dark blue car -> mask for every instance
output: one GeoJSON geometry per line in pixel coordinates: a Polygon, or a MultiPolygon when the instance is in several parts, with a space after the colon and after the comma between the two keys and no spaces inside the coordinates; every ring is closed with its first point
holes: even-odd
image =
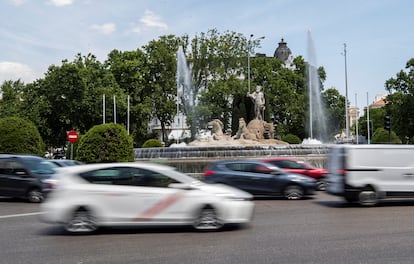
{"type": "Polygon", "coordinates": [[[204,172],[204,181],[211,183],[220,183],[232,186],[248,192],[256,196],[279,196],[294,200],[302,199],[303,197],[314,194],[316,187],[316,181],[312,178],[292,173],[286,172],[271,164],[256,160],[225,160],[210,163],[206,168],[204,172]]]}

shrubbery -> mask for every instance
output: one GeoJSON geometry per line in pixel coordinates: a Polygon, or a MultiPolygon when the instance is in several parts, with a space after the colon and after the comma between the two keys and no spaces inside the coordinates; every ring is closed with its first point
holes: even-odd
{"type": "Polygon", "coordinates": [[[80,138],[77,148],[75,159],[84,162],[89,163],[112,162],[127,162],[135,160],[132,137],[128,135],[126,129],[120,124],[109,123],[109,124],[96,125],[89,130],[85,135],[80,138]]]}
{"type": "Polygon", "coordinates": [[[301,142],[300,138],[295,135],[292,134],[288,134],[283,137],[282,136],[282,141],[286,142],[290,144],[301,144],[302,140],[301,142]]]}
{"type": "Polygon", "coordinates": [[[17,117],[9,117],[5,118],[0,118],[0,153],[11,153],[32,154],[36,155],[43,156],[45,152],[45,146],[43,141],[38,130],[33,123],[27,120],[17,117]]]}
{"type": "Polygon", "coordinates": [[[157,139],[148,139],[147,142],[146,140],[142,146],[142,148],[146,148],[159,147],[163,147],[163,145],[161,141],[157,139]]]}

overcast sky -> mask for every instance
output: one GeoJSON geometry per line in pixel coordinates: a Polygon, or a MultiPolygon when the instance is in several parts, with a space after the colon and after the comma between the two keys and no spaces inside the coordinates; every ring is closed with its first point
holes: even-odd
{"type": "Polygon", "coordinates": [[[308,32],[311,32],[316,52],[317,65],[325,68],[327,75],[325,88],[336,87],[342,95],[346,95],[344,43],[346,43],[347,75],[348,98],[353,106],[356,100],[360,109],[373,101],[376,94],[386,94],[384,83],[405,67],[406,62],[414,56],[414,32],[411,28],[414,23],[414,0],[349,0],[345,1],[325,0],[287,0],[239,1],[152,0],[0,0],[0,18],[1,22],[0,37],[0,81],[21,79],[26,83],[43,77],[49,65],[60,65],[63,59],[73,60],[77,53],[96,55],[102,63],[112,49],[124,51],[134,50],[163,35],[172,34],[178,36],[187,34],[191,37],[215,28],[220,32],[231,31],[244,34],[248,38],[252,33],[256,37],[266,36],[257,52],[264,53],[268,56],[272,56],[282,38],[286,41],[294,56],[302,55],[307,61],[308,32]]]}

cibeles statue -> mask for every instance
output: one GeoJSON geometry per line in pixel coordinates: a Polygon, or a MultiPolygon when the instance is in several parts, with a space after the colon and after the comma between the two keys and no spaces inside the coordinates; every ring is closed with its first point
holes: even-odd
{"type": "Polygon", "coordinates": [[[263,120],[263,115],[265,107],[265,99],[264,94],[262,91],[262,87],[258,85],[256,88],[255,92],[248,94],[248,98],[249,96],[252,100],[254,104],[255,115],[255,119],[262,120],[263,120]]]}

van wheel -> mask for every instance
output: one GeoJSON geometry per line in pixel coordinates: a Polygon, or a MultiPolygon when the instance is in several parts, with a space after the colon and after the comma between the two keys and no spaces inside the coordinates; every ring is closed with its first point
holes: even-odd
{"type": "Polygon", "coordinates": [[[65,230],[71,233],[90,233],[97,230],[98,227],[94,217],[93,216],[91,212],[86,209],[80,208],[74,212],[68,222],[64,225],[65,230]]]}
{"type": "Polygon", "coordinates": [[[294,185],[290,185],[286,187],[283,193],[285,198],[291,200],[299,200],[303,198],[304,197],[304,193],[303,188],[299,187],[301,186],[294,185]]]}
{"type": "Polygon", "coordinates": [[[371,188],[368,188],[363,190],[358,194],[359,203],[364,206],[373,206],[377,204],[378,203],[378,199],[376,191],[371,188]]]}
{"type": "Polygon", "coordinates": [[[28,190],[27,197],[28,201],[32,203],[39,203],[43,201],[44,200],[44,196],[42,192],[38,189],[33,189],[29,191],[28,190]]]}
{"type": "Polygon", "coordinates": [[[201,209],[197,217],[194,221],[193,223],[193,227],[197,230],[204,231],[213,231],[218,230],[223,227],[223,223],[222,222],[219,218],[214,208],[208,206],[201,209]]]}

